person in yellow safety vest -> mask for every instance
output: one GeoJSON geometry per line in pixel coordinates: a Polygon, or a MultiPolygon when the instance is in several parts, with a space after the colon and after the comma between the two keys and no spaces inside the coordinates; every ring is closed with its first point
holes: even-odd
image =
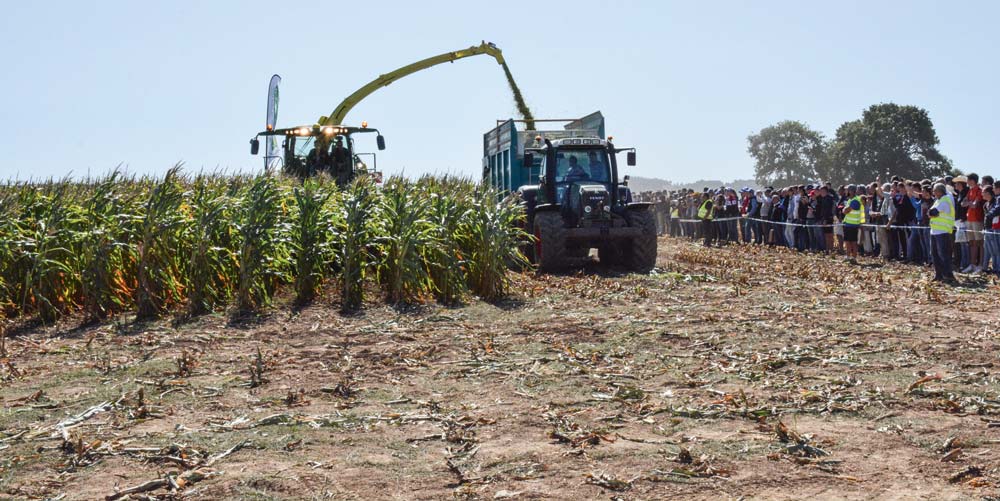
{"type": "Polygon", "coordinates": [[[680,235],[679,231],[680,225],[679,221],[680,217],[680,211],[676,201],[670,203],[672,208],[670,212],[670,223],[669,234],[675,237],[680,235]]]}
{"type": "Polygon", "coordinates": [[[929,211],[930,218],[931,250],[935,272],[934,281],[955,284],[957,281],[953,273],[952,266],[953,235],[955,227],[955,201],[953,196],[949,194],[944,184],[939,183],[934,186],[934,195],[937,199],[929,211]]]}
{"type": "Polygon", "coordinates": [[[704,193],[704,199],[697,213],[698,218],[702,220],[702,231],[704,239],[704,246],[709,247],[713,242],[715,238],[715,227],[713,223],[713,202],[710,193],[704,193]]]}
{"type": "Polygon", "coordinates": [[[857,187],[854,185],[848,185],[847,190],[848,200],[844,208],[844,239],[848,258],[852,259],[856,259],[858,254],[858,239],[860,227],[866,222],[863,199],[857,193],[857,187]]]}

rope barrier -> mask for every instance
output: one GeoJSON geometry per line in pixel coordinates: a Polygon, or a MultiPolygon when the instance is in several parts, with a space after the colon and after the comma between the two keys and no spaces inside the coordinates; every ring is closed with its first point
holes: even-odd
{"type": "MultiPolygon", "coordinates": [[[[834,228],[838,226],[843,226],[843,223],[827,224],[807,224],[777,221],[772,221],[758,218],[742,217],[730,217],[709,220],[712,222],[722,222],[747,220],[760,222],[775,225],[810,228],[834,228]]],[[[870,224],[866,223],[858,226],[868,228],[904,229],[907,230],[929,230],[930,226],[894,225],[886,225],[870,224]]],[[[959,230],[969,233],[981,233],[985,235],[1000,235],[1000,231],[994,230],[973,230],[965,228],[959,230]]],[[[674,221],[685,223],[700,223],[704,220],[696,219],[674,219],[674,221]]]]}

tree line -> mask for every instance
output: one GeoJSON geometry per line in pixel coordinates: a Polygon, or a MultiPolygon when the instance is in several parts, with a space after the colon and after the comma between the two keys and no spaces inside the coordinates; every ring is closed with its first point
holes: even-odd
{"type": "Polygon", "coordinates": [[[873,105],[864,111],[861,119],[845,122],[837,130],[834,138],[828,139],[802,122],[789,120],[767,127],[748,137],[748,153],[755,159],[755,179],[760,186],[779,186],[798,185],[820,180],[838,184],[873,180],[879,176],[886,180],[891,174],[910,179],[931,179],[953,172],[951,161],[938,150],[939,140],[927,110],[915,106],[884,103],[873,105]]]}

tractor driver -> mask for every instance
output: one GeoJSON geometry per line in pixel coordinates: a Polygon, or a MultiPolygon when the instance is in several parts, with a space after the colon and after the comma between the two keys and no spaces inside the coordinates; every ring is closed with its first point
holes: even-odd
{"type": "Polygon", "coordinates": [[[569,158],[569,168],[567,173],[565,177],[567,181],[574,178],[577,179],[586,178],[587,174],[585,170],[580,166],[577,159],[575,155],[571,155],[569,158]]]}
{"type": "Polygon", "coordinates": [[[311,149],[306,158],[306,163],[307,175],[311,176],[328,169],[330,160],[330,156],[327,143],[321,139],[317,138],[312,149],[311,149]]]}
{"type": "Polygon", "coordinates": [[[343,145],[343,136],[338,136],[336,139],[331,156],[332,164],[332,172],[335,176],[339,176],[348,172],[350,167],[350,157],[348,149],[343,145]]]}

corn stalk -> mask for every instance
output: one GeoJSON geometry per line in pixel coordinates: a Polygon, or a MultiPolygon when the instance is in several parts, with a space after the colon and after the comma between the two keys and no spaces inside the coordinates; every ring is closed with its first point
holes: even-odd
{"type": "Polygon", "coordinates": [[[491,189],[482,189],[476,193],[474,202],[462,218],[462,224],[458,234],[466,264],[466,279],[471,291],[485,300],[490,301],[499,299],[507,294],[510,286],[510,279],[507,273],[509,267],[521,268],[528,265],[527,260],[520,250],[529,237],[521,228],[525,217],[523,209],[515,196],[507,196],[499,198],[497,192],[491,189]]]}
{"type": "Polygon", "coordinates": [[[433,287],[429,271],[429,261],[439,257],[437,237],[440,233],[430,217],[430,200],[416,193],[411,183],[400,177],[394,177],[389,180],[384,187],[378,208],[376,222],[378,235],[376,241],[378,252],[377,271],[379,280],[385,289],[387,299],[390,303],[413,302],[418,300],[433,287]]]}
{"type": "Polygon", "coordinates": [[[244,196],[240,210],[239,225],[240,244],[239,249],[239,268],[237,294],[237,309],[240,314],[257,312],[269,305],[274,289],[282,279],[284,269],[287,265],[287,246],[285,242],[284,204],[275,179],[267,175],[261,175],[255,179],[244,196]]]}
{"type": "Polygon", "coordinates": [[[376,206],[377,195],[374,181],[368,176],[357,177],[348,187],[340,210],[341,214],[337,231],[337,262],[340,267],[341,293],[341,309],[345,312],[351,312],[360,309],[364,300],[364,283],[368,269],[372,262],[371,247],[374,242],[374,234],[370,218],[376,206]]]}
{"type": "Polygon", "coordinates": [[[76,229],[80,223],[80,214],[70,203],[67,181],[55,184],[51,183],[28,195],[30,201],[25,207],[27,211],[23,220],[22,239],[18,244],[24,260],[25,270],[22,280],[20,306],[22,313],[37,312],[42,322],[53,322],[74,306],[73,300],[79,285],[79,276],[72,267],[76,243],[76,229]]]}
{"type": "Polygon", "coordinates": [[[199,175],[194,182],[190,202],[192,222],[187,229],[186,239],[190,246],[190,255],[186,272],[187,306],[189,315],[200,315],[214,311],[225,306],[232,295],[237,264],[234,248],[236,238],[231,219],[234,213],[232,197],[227,193],[227,187],[216,179],[206,175],[199,175]]]}
{"type": "Polygon", "coordinates": [[[137,284],[134,294],[135,305],[137,310],[137,319],[146,319],[158,317],[183,298],[181,252],[186,215],[181,209],[184,197],[181,184],[180,165],[170,169],[162,180],[153,187],[145,204],[139,235],[139,245],[137,251],[137,284]]]}
{"type": "Polygon", "coordinates": [[[296,294],[295,303],[301,306],[313,300],[329,266],[332,259],[330,247],[333,229],[332,214],[329,210],[329,203],[333,192],[324,190],[318,181],[310,179],[303,182],[302,186],[294,188],[294,196],[298,214],[292,225],[291,238],[291,246],[295,272],[294,286],[296,294]]]}
{"type": "Polygon", "coordinates": [[[84,208],[80,236],[79,268],[81,275],[81,291],[85,321],[96,321],[105,319],[130,307],[136,279],[132,274],[136,261],[135,250],[130,243],[134,238],[138,220],[137,209],[133,202],[135,197],[132,183],[123,180],[119,172],[115,171],[100,182],[84,208]]]}

